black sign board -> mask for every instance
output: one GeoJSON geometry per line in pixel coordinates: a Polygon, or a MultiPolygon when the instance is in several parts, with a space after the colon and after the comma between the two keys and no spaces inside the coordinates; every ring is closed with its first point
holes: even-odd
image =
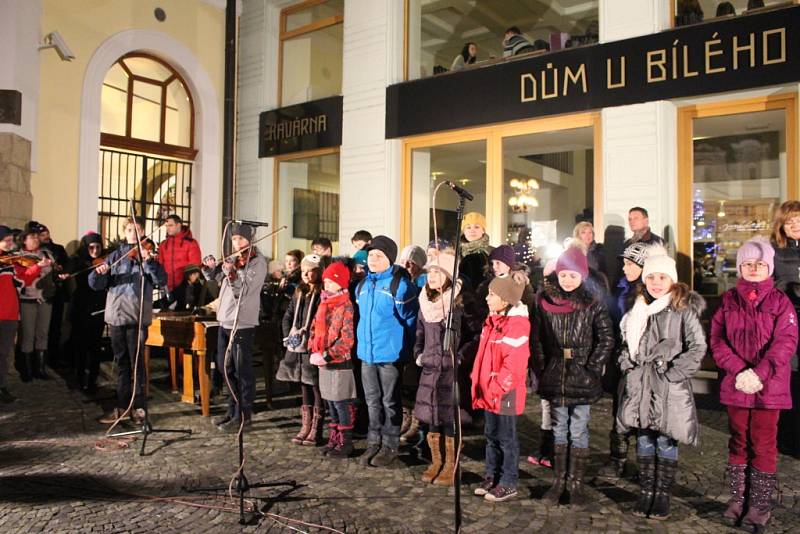
{"type": "Polygon", "coordinates": [[[342,130],[342,110],[343,100],[341,95],[268,111],[262,112],[259,118],[259,158],[268,157],[301,151],[341,146],[342,130]]]}
{"type": "Polygon", "coordinates": [[[15,90],[0,90],[0,123],[8,123],[17,125],[21,125],[21,118],[22,96],[20,92],[15,90]]]}
{"type": "Polygon", "coordinates": [[[393,85],[387,88],[386,137],[392,138],[536,117],[772,85],[800,81],[800,5],[709,22],[636,38],[566,50],[393,85]]]}

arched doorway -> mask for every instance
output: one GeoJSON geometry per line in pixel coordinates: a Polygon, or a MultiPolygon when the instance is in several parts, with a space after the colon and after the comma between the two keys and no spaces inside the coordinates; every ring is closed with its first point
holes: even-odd
{"type": "Polygon", "coordinates": [[[101,101],[98,198],[97,211],[99,232],[108,240],[119,239],[122,220],[130,214],[130,199],[134,201],[136,213],[146,219],[146,232],[158,243],[165,233],[161,226],[168,215],[177,214],[189,225],[192,217],[192,178],[193,162],[197,153],[194,147],[194,107],[192,95],[181,75],[167,62],[151,54],[134,51],[119,58],[107,72],[103,82],[101,101]]]}

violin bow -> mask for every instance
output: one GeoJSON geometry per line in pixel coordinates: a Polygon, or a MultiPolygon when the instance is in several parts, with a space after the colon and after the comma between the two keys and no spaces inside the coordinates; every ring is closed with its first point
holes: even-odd
{"type": "Polygon", "coordinates": [[[240,250],[222,258],[223,263],[224,262],[235,257],[240,255],[255,246],[255,244],[261,241],[269,238],[288,228],[288,225],[283,225],[270,233],[255,240],[246,247],[240,250]]]}

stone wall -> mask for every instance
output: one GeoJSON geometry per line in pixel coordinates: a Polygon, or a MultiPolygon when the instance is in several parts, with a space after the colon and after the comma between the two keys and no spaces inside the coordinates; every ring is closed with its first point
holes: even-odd
{"type": "Polygon", "coordinates": [[[31,157],[31,142],[24,138],[12,133],[0,133],[0,223],[15,228],[21,228],[32,216],[31,171],[30,167],[31,157]]]}

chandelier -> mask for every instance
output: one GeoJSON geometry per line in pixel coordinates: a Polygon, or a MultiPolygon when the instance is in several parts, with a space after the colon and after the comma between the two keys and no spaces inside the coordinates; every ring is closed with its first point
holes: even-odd
{"type": "Polygon", "coordinates": [[[508,204],[512,211],[516,213],[527,213],[529,209],[538,207],[539,203],[534,196],[534,191],[540,188],[539,183],[534,179],[523,180],[523,179],[512,178],[509,183],[510,187],[514,190],[514,194],[508,199],[508,204]]]}

